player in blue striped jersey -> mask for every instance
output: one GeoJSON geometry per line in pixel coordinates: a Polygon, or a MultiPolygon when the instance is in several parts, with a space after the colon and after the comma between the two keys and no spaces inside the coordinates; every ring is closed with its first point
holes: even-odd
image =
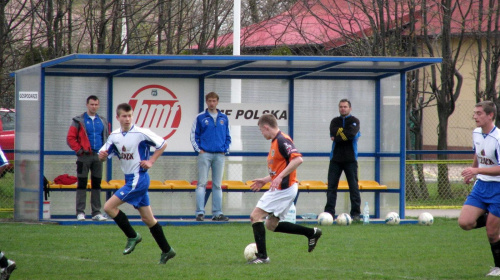
{"type": "Polygon", "coordinates": [[[150,182],[149,176],[147,172],[153,165],[157,159],[161,156],[167,145],[164,139],[148,129],[141,128],[133,125],[133,111],[130,105],[126,103],[118,104],[116,111],[117,115],[116,117],[119,122],[121,127],[110,134],[106,142],[99,152],[99,159],[103,161],[115,155],[120,159],[121,168],[125,175],[125,185],[115,192],[115,194],[104,204],[104,209],[109,216],[113,219],[128,238],[128,241],[123,254],[130,254],[135,248],[136,244],[142,241],[142,236],[133,229],[127,217],[118,207],[124,203],[128,203],[138,210],[143,221],[148,227],[152,235],[162,251],[159,264],[164,264],[176,255],[174,249],[168,244],[162,228],[154,216],[150,204],[148,190],[150,182]],[[150,147],[155,147],[155,152],[150,156],[150,147]]]}

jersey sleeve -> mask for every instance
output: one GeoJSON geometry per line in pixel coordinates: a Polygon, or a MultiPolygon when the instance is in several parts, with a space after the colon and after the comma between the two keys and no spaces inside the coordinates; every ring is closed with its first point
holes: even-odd
{"type": "Polygon", "coordinates": [[[107,151],[108,153],[108,158],[112,158],[113,155],[116,155],[120,160],[120,153],[119,153],[117,148],[114,144],[112,138],[113,138],[112,135],[110,135],[107,140],[105,144],[99,149],[99,152],[103,151],[107,151]]]}
{"type": "Polygon", "coordinates": [[[285,137],[280,137],[277,139],[278,143],[279,150],[283,158],[287,159],[288,162],[294,158],[299,156],[303,156],[301,154],[296,148],[293,142],[289,139],[285,137]]]}
{"type": "Polygon", "coordinates": [[[155,133],[148,129],[143,129],[143,131],[142,132],[146,139],[145,139],[148,145],[155,147],[155,149],[159,149],[163,147],[164,144],[165,146],[166,141],[155,133]]]}

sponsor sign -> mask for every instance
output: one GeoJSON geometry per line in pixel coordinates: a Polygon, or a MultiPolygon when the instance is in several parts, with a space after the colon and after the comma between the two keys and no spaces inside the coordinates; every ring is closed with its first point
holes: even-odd
{"type": "Polygon", "coordinates": [[[228,116],[229,122],[230,125],[253,126],[257,126],[258,119],[264,114],[273,114],[277,118],[279,126],[288,126],[289,116],[288,108],[288,104],[284,103],[219,103],[217,107],[219,109],[228,116]]]}
{"type": "Polygon", "coordinates": [[[137,90],[131,97],[128,103],[131,105],[134,111],[135,120],[135,124],[141,127],[152,129],[165,139],[169,139],[178,129],[182,115],[181,105],[176,95],[168,88],[161,85],[153,84],[151,85],[147,85],[137,90]]]}
{"type": "MultiPolygon", "coordinates": [[[[167,151],[175,151],[192,152],[193,150],[190,140],[190,133],[192,124],[198,112],[198,79],[166,79],[144,78],[113,78],[113,114],[117,105],[121,103],[129,103],[132,107],[134,111],[133,117],[135,125],[150,129],[157,134],[167,140],[167,151]]],[[[114,130],[120,127],[119,122],[114,118],[112,125],[114,130]]]]}
{"type": "Polygon", "coordinates": [[[24,91],[20,91],[19,94],[19,101],[38,101],[38,92],[24,91]]]}

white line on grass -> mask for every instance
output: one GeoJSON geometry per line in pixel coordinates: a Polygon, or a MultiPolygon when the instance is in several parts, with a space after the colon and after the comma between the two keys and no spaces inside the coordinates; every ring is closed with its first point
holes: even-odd
{"type": "MultiPolygon", "coordinates": [[[[62,260],[80,261],[93,262],[99,262],[99,260],[93,259],[88,259],[73,257],[69,256],[57,255],[52,255],[51,257],[52,259],[56,258],[62,260]]],[[[16,252],[12,252],[12,254],[14,254],[27,257],[40,258],[48,256],[46,255],[37,255],[20,253],[16,252]]]]}
{"type": "Polygon", "coordinates": [[[372,272],[364,272],[364,274],[369,275],[373,275],[385,277],[391,277],[403,279],[423,280],[427,280],[430,278],[414,277],[408,276],[404,276],[396,275],[398,276],[392,275],[387,275],[382,273],[372,272]]]}

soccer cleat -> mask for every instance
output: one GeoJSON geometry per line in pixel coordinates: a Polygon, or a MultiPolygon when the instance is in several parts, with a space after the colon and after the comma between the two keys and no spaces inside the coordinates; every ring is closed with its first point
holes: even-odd
{"type": "Polygon", "coordinates": [[[142,241],[142,239],[141,235],[137,232],[137,236],[134,238],[128,238],[128,240],[125,248],[123,252],[124,256],[126,254],[130,254],[135,248],[136,245],[142,241]]]}
{"type": "Polygon", "coordinates": [[[500,276],[500,268],[498,267],[493,267],[486,276],[500,276]]]}
{"type": "Polygon", "coordinates": [[[317,228],[314,228],[314,232],[313,236],[308,239],[308,252],[312,252],[316,246],[318,241],[322,234],[322,233],[321,229],[317,228]]]}
{"type": "Polygon", "coordinates": [[[247,264],[268,264],[270,263],[270,259],[269,257],[263,258],[259,258],[259,257],[255,259],[247,262],[247,264]]]}
{"type": "Polygon", "coordinates": [[[352,218],[353,222],[357,222],[356,223],[361,221],[360,215],[353,215],[352,218]]]}
{"type": "Polygon", "coordinates": [[[85,219],[85,214],[84,213],[81,213],[77,214],[77,220],[80,221],[84,221],[85,219]]]}
{"type": "Polygon", "coordinates": [[[162,253],[160,259],[159,264],[164,264],[170,259],[174,258],[176,255],[176,253],[172,247],[169,252],[165,253],[162,253]]]}
{"type": "Polygon", "coordinates": [[[98,214],[94,216],[93,215],[92,220],[99,221],[105,221],[107,220],[107,216],[106,218],[105,216],[101,214],[98,214]]]}
{"type": "Polygon", "coordinates": [[[2,269],[0,275],[0,280],[7,280],[9,279],[11,274],[16,268],[16,264],[14,261],[10,260],[8,260],[8,265],[7,267],[2,269]]]}
{"type": "Polygon", "coordinates": [[[196,221],[204,221],[204,215],[202,214],[198,214],[196,218],[196,221]]]}
{"type": "Polygon", "coordinates": [[[221,214],[217,216],[213,216],[212,219],[212,221],[228,221],[229,219],[229,218],[222,214],[221,214]]]}

